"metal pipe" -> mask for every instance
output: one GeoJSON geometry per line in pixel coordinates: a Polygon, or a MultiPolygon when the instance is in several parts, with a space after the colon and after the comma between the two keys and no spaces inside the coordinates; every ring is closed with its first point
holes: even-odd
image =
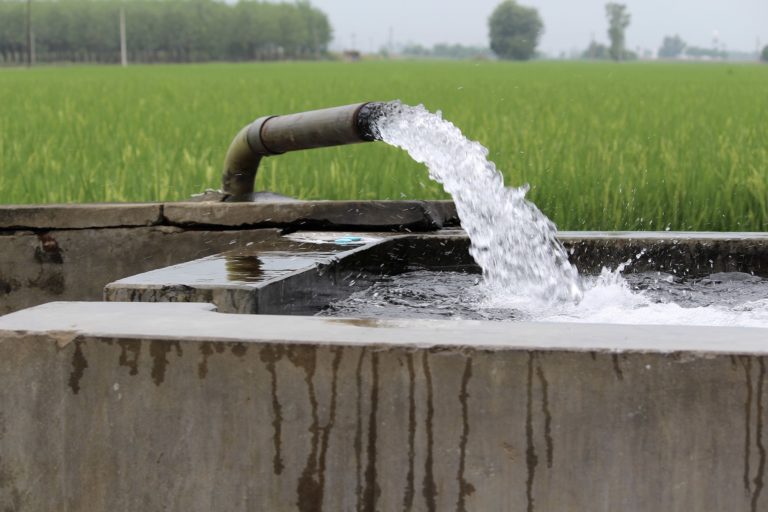
{"type": "Polygon", "coordinates": [[[241,129],[232,142],[226,154],[222,179],[223,191],[228,196],[226,200],[235,201],[247,201],[253,192],[255,178],[261,158],[299,150],[350,144],[378,140],[378,132],[374,122],[382,112],[385,103],[369,102],[287,115],[262,117],[241,129]]]}

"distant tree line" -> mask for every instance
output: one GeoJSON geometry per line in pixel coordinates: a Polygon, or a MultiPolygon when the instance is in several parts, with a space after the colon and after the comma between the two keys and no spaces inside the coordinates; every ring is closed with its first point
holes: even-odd
{"type": "Polygon", "coordinates": [[[616,59],[615,55],[617,54],[611,52],[611,48],[604,44],[592,41],[588,47],[582,52],[581,57],[582,59],[593,60],[615,60],[628,61],[637,60],[639,57],[637,53],[626,49],[621,49],[620,58],[616,59]]]}
{"type": "MultiPolygon", "coordinates": [[[[48,1],[34,0],[31,13],[36,61],[53,62],[61,61],[103,63],[118,62],[120,58],[119,11],[124,10],[127,29],[127,45],[129,60],[136,62],[187,62],[221,60],[313,59],[325,54],[332,35],[332,30],[326,15],[305,1],[294,3],[274,3],[243,1],[233,5],[211,0],[70,0],[48,1]]],[[[27,53],[26,18],[27,1],[23,0],[0,0],[0,63],[17,64],[25,62],[27,53]]]]}
{"type": "Polygon", "coordinates": [[[729,53],[725,50],[714,48],[706,48],[689,46],[681,39],[679,35],[673,36],[666,36],[663,41],[658,53],[659,58],[668,59],[675,59],[684,57],[695,59],[725,59],[729,58],[729,53]]]}
{"type": "Polygon", "coordinates": [[[483,59],[492,57],[493,55],[490,48],[485,47],[467,46],[459,44],[436,44],[431,48],[416,44],[405,46],[402,50],[403,56],[429,58],[454,59],[483,59]]]}

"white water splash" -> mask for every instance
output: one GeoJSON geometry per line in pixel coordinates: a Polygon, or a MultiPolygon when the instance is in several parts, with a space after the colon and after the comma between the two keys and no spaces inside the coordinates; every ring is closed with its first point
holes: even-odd
{"type": "Polygon", "coordinates": [[[514,292],[515,296],[545,304],[579,301],[583,295],[581,280],[575,267],[570,264],[565,250],[556,237],[556,227],[534,204],[524,198],[528,187],[506,188],[501,174],[488,158],[488,150],[477,142],[468,140],[455,125],[421,106],[414,107],[394,102],[385,106],[385,111],[376,124],[383,141],[405,150],[415,161],[426,164],[431,178],[440,183],[453,198],[463,227],[471,241],[470,253],[482,269],[486,286],[501,292],[514,292]]]}
{"type": "Polygon", "coordinates": [[[673,302],[661,302],[641,291],[633,290],[621,274],[628,262],[612,271],[604,268],[599,276],[582,278],[568,260],[566,251],[556,237],[556,227],[534,204],[524,198],[528,187],[506,188],[501,174],[488,158],[488,150],[477,142],[468,140],[455,125],[421,106],[414,107],[395,102],[386,106],[376,125],[382,140],[406,151],[415,161],[426,164],[431,178],[440,183],[453,198],[463,227],[471,241],[470,253],[483,270],[483,293],[479,296],[467,297],[476,309],[510,310],[515,318],[533,321],[553,321],[640,324],[729,325],[768,327],[768,299],[685,308],[673,302]]]}
{"type": "Polygon", "coordinates": [[[601,275],[584,279],[584,295],[580,302],[550,304],[543,307],[532,304],[513,294],[488,294],[477,304],[478,308],[503,309],[514,310],[519,319],[540,322],[566,322],[645,325],[674,325],[768,327],[768,299],[742,300],[737,290],[730,290],[735,296],[732,304],[727,301],[708,305],[694,307],[661,300],[646,292],[634,290],[621,274],[626,264],[622,264],[615,271],[603,267],[601,275]]]}

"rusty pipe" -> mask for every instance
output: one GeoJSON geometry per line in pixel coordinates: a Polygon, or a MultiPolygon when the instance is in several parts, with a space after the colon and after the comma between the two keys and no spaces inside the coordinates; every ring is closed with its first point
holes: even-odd
{"type": "Polygon", "coordinates": [[[378,131],[375,126],[375,121],[382,112],[385,103],[375,102],[369,102],[279,116],[266,116],[257,119],[240,130],[230,145],[225,158],[222,182],[223,190],[229,201],[247,201],[254,190],[254,183],[260,161],[263,157],[282,154],[290,151],[350,144],[378,140],[378,131]]]}

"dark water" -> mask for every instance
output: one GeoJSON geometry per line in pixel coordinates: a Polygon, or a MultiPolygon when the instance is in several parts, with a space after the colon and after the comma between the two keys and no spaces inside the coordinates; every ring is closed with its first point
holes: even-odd
{"type": "MultiPolygon", "coordinates": [[[[680,318],[680,323],[724,325],[755,325],[753,312],[761,319],[768,310],[768,279],[742,273],[719,273],[701,278],[683,278],[659,272],[636,273],[624,275],[608,274],[609,278],[585,277],[587,293],[584,300],[580,305],[562,309],[542,308],[541,315],[532,314],[529,307],[515,307],[518,303],[499,300],[481,282],[480,275],[458,272],[414,271],[383,279],[367,289],[353,294],[346,299],[329,305],[320,315],[389,318],[410,318],[498,320],[528,320],[545,319],[623,323],[620,318],[611,319],[608,315],[594,316],[595,311],[613,307],[615,314],[627,313],[628,323],[675,323],[675,318],[680,318]],[[730,310],[739,312],[730,316],[730,310]],[[743,321],[746,314],[749,321],[743,321]]],[[[762,326],[760,319],[756,325],[762,326]]]]}
{"type": "Polygon", "coordinates": [[[703,278],[686,279],[671,275],[657,272],[642,273],[625,275],[624,279],[629,283],[632,290],[645,292],[648,297],[659,303],[675,303],[686,308],[711,306],[715,305],[728,307],[761,300],[768,299],[768,279],[740,272],[715,273],[703,278]]]}

